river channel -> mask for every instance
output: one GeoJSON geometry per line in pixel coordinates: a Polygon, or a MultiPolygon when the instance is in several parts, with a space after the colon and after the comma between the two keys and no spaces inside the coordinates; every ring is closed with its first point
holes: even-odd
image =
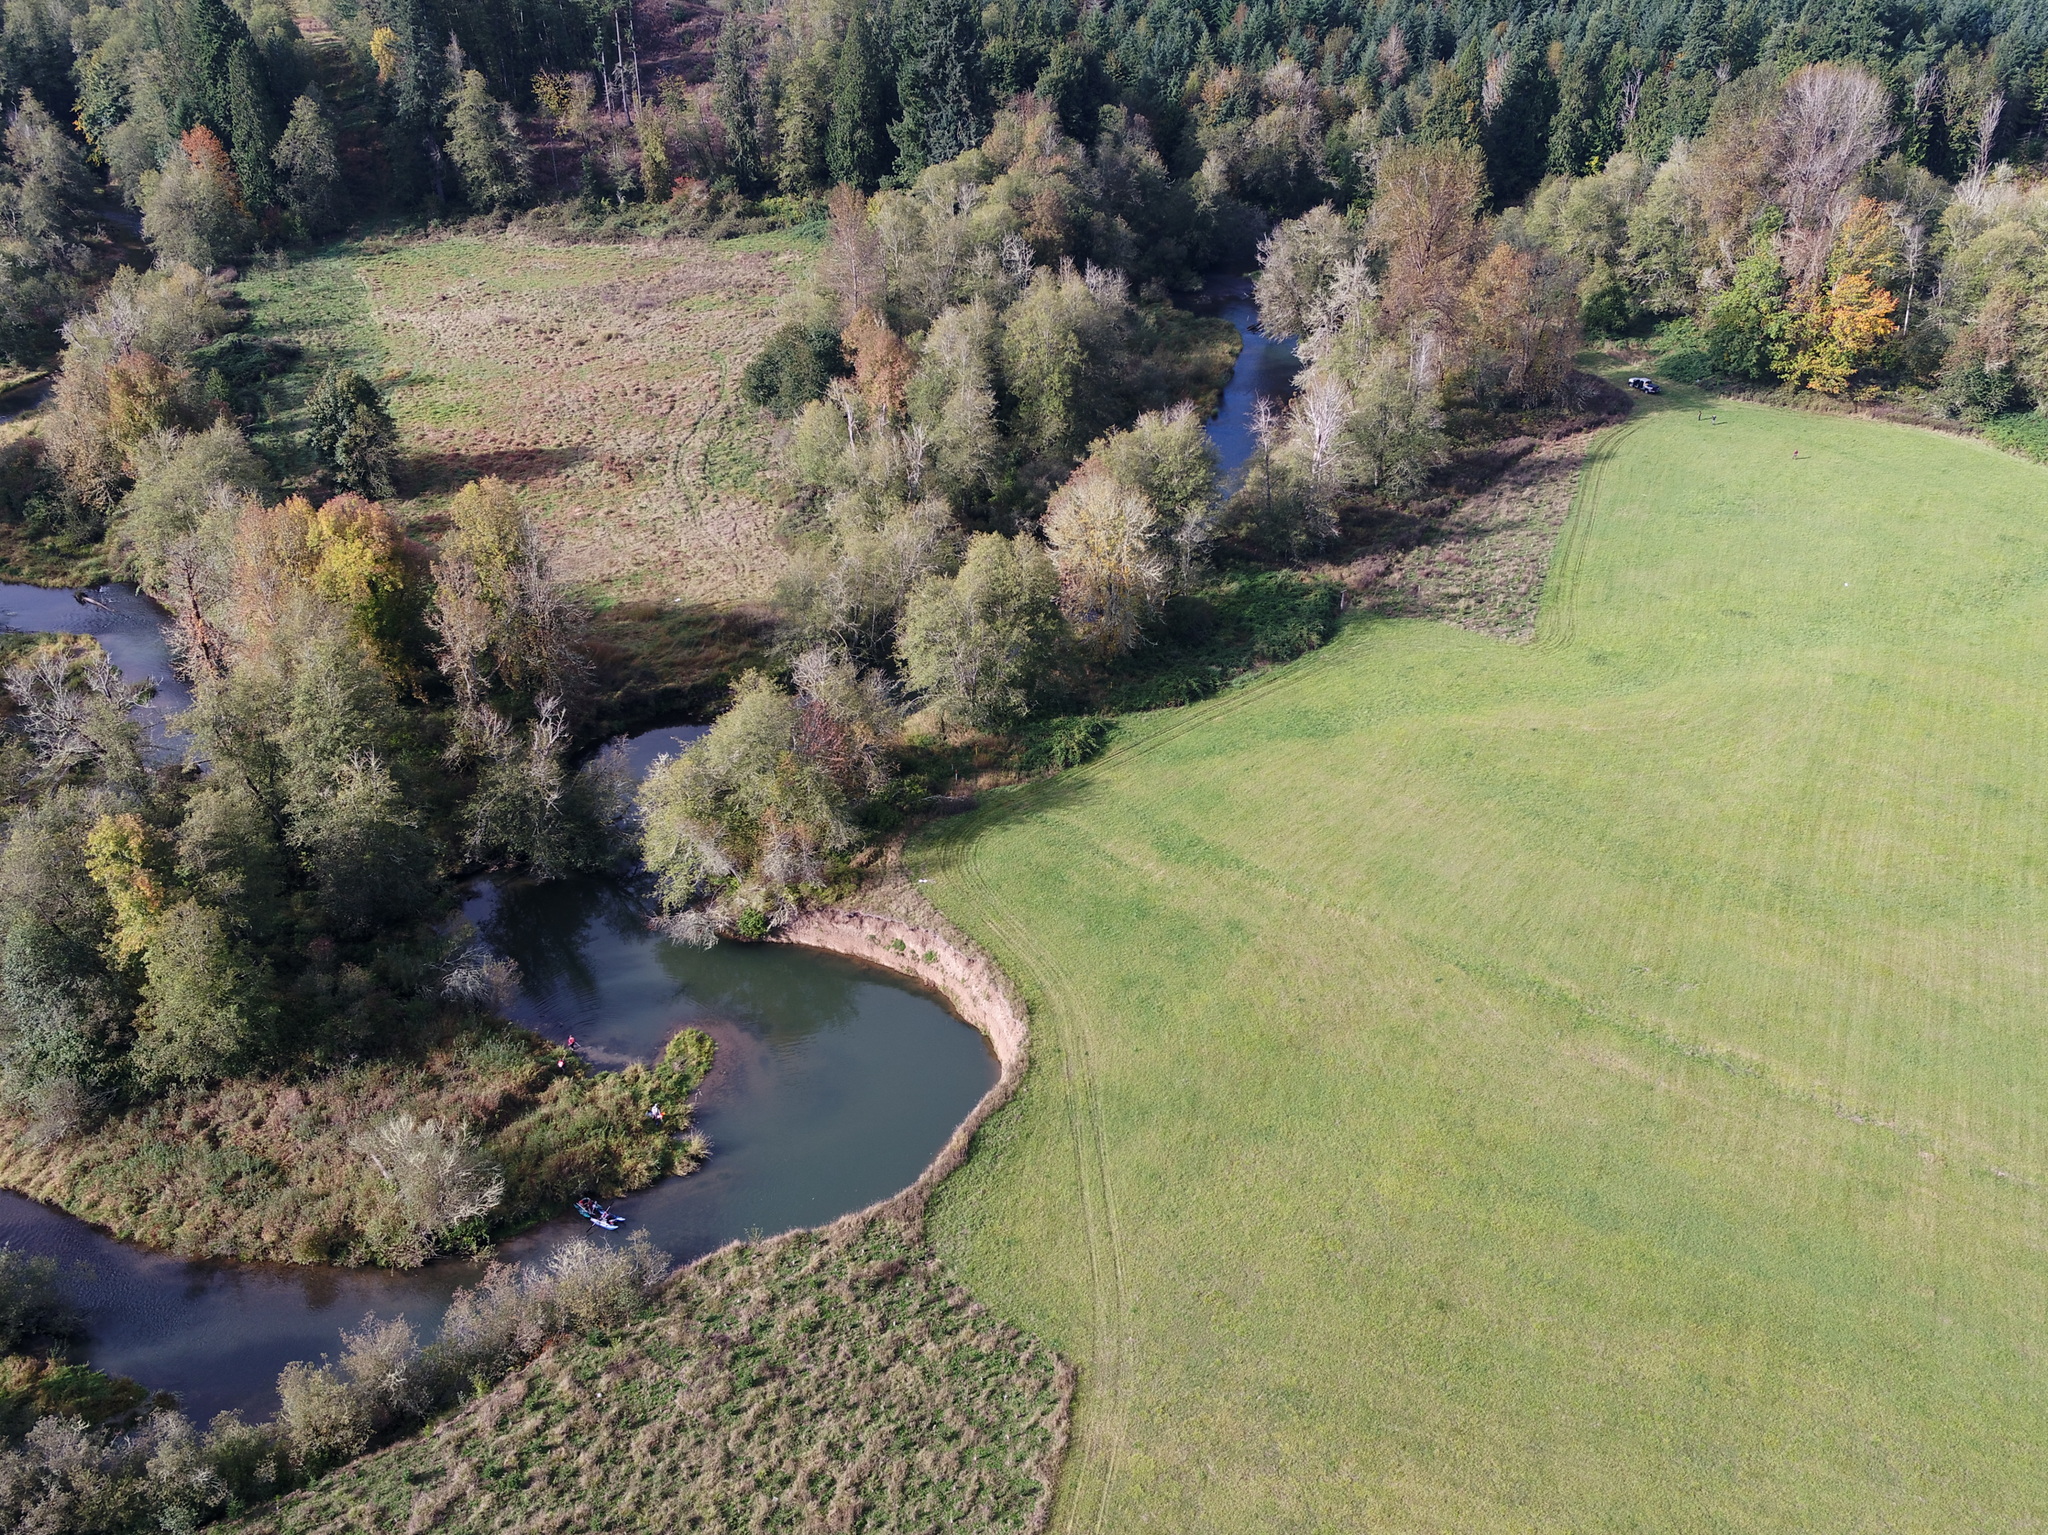
{"type": "Polygon", "coordinates": [[[1258,445],[1254,425],[1257,406],[1263,398],[1279,410],[1291,394],[1300,365],[1292,339],[1271,337],[1259,328],[1252,280],[1244,277],[1215,277],[1189,302],[1192,309],[1229,320],[1240,334],[1241,350],[1223,392],[1219,409],[1207,428],[1227,486],[1236,484],[1258,445]]]}
{"type": "MultiPolygon", "coordinates": [[[[910,1185],[998,1076],[988,1044],[929,993],[850,959],[784,946],[721,944],[707,951],[678,946],[648,932],[644,896],[629,882],[585,878],[544,884],[508,880],[478,887],[463,912],[488,944],[518,962],[524,984],[512,1016],[603,1070],[652,1059],[678,1029],[702,1027],[718,1042],[716,1065],[696,1098],[695,1126],[711,1140],[712,1157],[697,1171],[616,1202],[628,1224],[611,1238],[572,1218],[550,1223],[501,1246],[498,1257],[527,1260],[577,1236],[619,1241],[638,1229],[681,1262],[735,1239],[824,1223],[910,1185]]],[[[0,1193],[0,1243],[58,1259],[91,1331],[85,1354],[96,1367],[172,1393],[199,1420],[229,1408],[263,1416],[275,1408],[274,1380],[285,1363],[335,1352],[340,1332],[370,1314],[404,1316],[430,1337],[454,1290],[478,1278],[475,1263],[439,1263],[409,1272],[187,1260],[133,1246],[19,1195],[0,1193]]],[[[166,721],[190,701],[167,652],[159,611],[129,588],[100,587],[83,603],[70,591],[0,583],[0,629],[93,634],[130,681],[153,680],[158,693],[143,709],[153,738],[173,750],[166,721]]],[[[1236,477],[1257,447],[1252,423],[1259,400],[1285,401],[1298,366],[1292,344],[1259,331],[1249,279],[1216,278],[1190,306],[1232,321],[1243,346],[1209,431],[1227,480],[1236,477]]],[[[678,727],[635,736],[625,747],[636,774],[702,735],[702,727],[678,727]]]]}
{"type": "MultiPolygon", "coordinates": [[[[542,884],[512,881],[481,886],[464,909],[487,942],[519,963],[524,984],[512,1016],[606,1070],[655,1058],[672,1033],[702,1027],[718,1042],[717,1062],[698,1095],[695,1125],[711,1140],[712,1156],[699,1170],[615,1202],[627,1225],[611,1237],[570,1216],[503,1244],[498,1257],[527,1260],[577,1236],[621,1241],[637,1230],[682,1262],[734,1239],[826,1222],[908,1187],[996,1079],[997,1063],[982,1036],[952,1016],[937,997],[882,971],[835,956],[779,945],[676,946],[647,931],[645,898],[628,882],[589,879],[542,884]]],[[[84,1354],[96,1367],[172,1393],[199,1420],[228,1408],[263,1416],[275,1408],[274,1380],[285,1363],[336,1351],[339,1334],[369,1314],[403,1315],[430,1337],[454,1290],[477,1279],[477,1264],[439,1263],[410,1272],[187,1260],[121,1243],[86,1223],[13,1194],[0,1193],[0,1243],[58,1259],[90,1330],[84,1354]]],[[[93,633],[130,680],[157,681],[152,734],[187,700],[164,645],[158,612],[129,589],[101,588],[82,604],[70,592],[0,584],[0,619],[9,630],[93,633]]],[[[703,732],[688,726],[633,738],[626,750],[637,771],[703,732]]]]}

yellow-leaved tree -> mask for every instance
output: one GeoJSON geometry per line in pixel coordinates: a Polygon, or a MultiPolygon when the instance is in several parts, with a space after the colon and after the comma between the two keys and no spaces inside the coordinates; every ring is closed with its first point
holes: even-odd
{"type": "Polygon", "coordinates": [[[1893,295],[1862,271],[1843,274],[1787,316],[1777,370],[1792,385],[1830,394],[1842,393],[1853,373],[1864,366],[1896,329],[1891,317],[1897,303],[1893,295]]]}

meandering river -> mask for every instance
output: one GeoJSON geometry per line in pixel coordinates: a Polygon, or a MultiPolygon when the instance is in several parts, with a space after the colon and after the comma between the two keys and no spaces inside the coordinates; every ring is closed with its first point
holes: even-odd
{"type": "Polygon", "coordinates": [[[1208,426],[1208,434],[1215,447],[1226,483],[1234,482],[1258,447],[1253,423],[1259,401],[1266,398],[1279,410],[1292,392],[1294,379],[1300,366],[1292,339],[1270,337],[1259,328],[1252,279],[1244,277],[1218,277],[1210,279],[1189,307],[1230,320],[1241,336],[1241,350],[1223,392],[1219,410],[1208,426]]]}
{"type": "MultiPolygon", "coordinates": [[[[712,1157],[700,1170],[615,1202],[628,1224],[611,1237],[570,1216],[503,1244],[499,1257],[527,1259],[576,1236],[621,1241],[638,1229],[681,1262],[738,1238],[824,1223],[911,1185],[998,1075],[988,1044],[932,995],[885,972],[831,955],[776,945],[676,946],[648,932],[644,900],[629,883],[592,879],[542,884],[511,881],[483,886],[465,908],[487,942],[519,963],[525,984],[513,1016],[606,1069],[655,1058],[668,1037],[684,1027],[703,1027],[718,1043],[717,1063],[697,1096],[696,1126],[712,1141],[712,1157]]],[[[91,1330],[84,1354],[97,1367],[173,1393],[200,1420],[230,1407],[263,1416],[275,1407],[274,1380],[285,1363],[336,1351],[339,1333],[369,1314],[405,1316],[430,1337],[453,1291],[477,1278],[477,1264],[438,1263],[412,1273],[187,1260],[121,1243],[82,1221],[14,1194],[0,1193],[0,1242],[58,1259],[91,1330]]],[[[69,592],[0,584],[0,617],[11,630],[93,633],[130,680],[156,680],[155,729],[188,698],[172,669],[156,611],[133,591],[106,587],[82,604],[69,592]]],[[[634,737],[626,749],[638,772],[703,733],[697,726],[634,737]]]]}
{"type": "MultiPolygon", "coordinates": [[[[620,1241],[638,1229],[681,1262],[735,1239],[827,1222],[909,1186],[997,1077],[988,1044],[931,995],[888,974],[835,956],[782,946],[728,945],[698,951],[662,940],[647,931],[645,898],[629,883],[588,878],[544,884],[510,880],[482,885],[464,909],[488,944],[518,962],[524,984],[512,1016],[606,1070],[653,1059],[675,1031],[699,1026],[717,1040],[717,1063],[697,1096],[695,1123],[712,1144],[705,1166],[617,1202],[628,1224],[611,1237],[569,1217],[504,1244],[499,1257],[528,1259],[577,1236],[620,1241]]],[[[19,1195],[0,1193],[0,1242],[59,1259],[91,1329],[85,1353],[94,1366],[173,1393],[200,1420],[227,1408],[264,1416],[275,1407],[274,1379],[286,1363],[336,1351],[339,1334],[368,1314],[403,1315],[430,1336],[455,1289],[477,1278],[476,1263],[439,1263],[411,1272],[188,1260],[136,1247],[19,1195]]],[[[0,583],[0,628],[95,636],[129,681],[154,681],[157,696],[143,708],[154,739],[167,742],[166,720],[190,701],[167,650],[159,611],[128,587],[100,587],[84,602],[70,591],[0,583]]],[[[1292,344],[1260,332],[1249,279],[1220,278],[1207,285],[1195,306],[1232,321],[1244,344],[1209,430],[1226,477],[1235,477],[1256,450],[1253,419],[1259,399],[1285,400],[1298,367],[1292,344]]],[[[703,727],[678,727],[635,736],[626,746],[635,773],[700,736],[703,727]]]]}

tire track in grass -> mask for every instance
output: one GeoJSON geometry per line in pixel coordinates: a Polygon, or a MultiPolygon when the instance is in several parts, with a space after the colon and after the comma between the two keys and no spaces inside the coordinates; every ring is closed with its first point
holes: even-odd
{"type": "Polygon", "coordinates": [[[1575,636],[1576,591],[1591,524],[1607,466],[1625,440],[1639,430],[1650,417],[1639,414],[1608,433],[1588,451],[1581,465],[1579,482],[1539,600],[1537,632],[1532,649],[1554,652],[1569,648],[1575,636]]]}
{"type": "MultiPolygon", "coordinates": [[[[981,867],[980,840],[975,838],[952,865],[966,897],[978,906],[989,929],[1026,967],[1047,1003],[1033,1023],[1042,1038],[1050,1034],[1053,1019],[1061,1020],[1059,1050],[1068,1124],[1074,1147],[1092,1299],[1094,1343],[1093,1380],[1083,1375],[1084,1390],[1092,1405],[1091,1421],[1081,1425],[1101,1464],[1099,1492],[1076,1489],[1073,1496],[1082,1507],[1071,1509],[1065,1527],[1107,1530],[1114,1489],[1128,1444],[1125,1393],[1127,1291],[1121,1237],[1111,1179],[1095,1036],[1071,975],[1025,927],[1008,918],[996,884],[981,867]],[[1092,1521],[1085,1507],[1094,1504],[1092,1521]]],[[[1093,1469],[1085,1460],[1076,1460],[1076,1483],[1093,1469]]]]}
{"type": "MultiPolygon", "coordinates": [[[[1097,1036],[1068,970],[1011,913],[982,862],[983,839],[971,837],[950,862],[961,893],[978,908],[991,934],[1026,966],[1047,1004],[1033,1023],[1040,1039],[1049,1044],[1054,1018],[1060,1019],[1059,1050],[1069,1132],[1073,1140],[1092,1299],[1094,1341],[1093,1382],[1083,1376],[1090,1420],[1077,1424],[1094,1454],[1077,1458],[1064,1528],[1108,1531],[1116,1484],[1128,1447],[1125,1315],[1127,1288],[1107,1143],[1097,1036]],[[1099,1489],[1080,1485],[1099,1474],[1099,1489]]],[[[1098,779],[1107,771],[1124,769],[1196,730],[1214,726],[1253,706],[1270,706],[1277,696],[1315,685],[1343,642],[1343,634],[1321,649],[1217,697],[1186,707],[1175,721],[1136,740],[1114,745],[1092,764],[1068,771],[1098,779]]],[[[1589,452],[1545,590],[1544,614],[1561,613],[1565,622],[1549,626],[1537,645],[1548,649],[1570,642],[1569,608],[1591,508],[1599,495],[1602,472],[1616,444],[1641,424],[1642,417],[1619,428],[1589,452]]]]}

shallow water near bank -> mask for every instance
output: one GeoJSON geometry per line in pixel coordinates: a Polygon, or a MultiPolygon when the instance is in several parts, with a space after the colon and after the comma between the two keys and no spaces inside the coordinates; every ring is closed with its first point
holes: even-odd
{"type": "MultiPolygon", "coordinates": [[[[698,1094],[694,1124],[712,1143],[712,1159],[686,1178],[672,1178],[614,1205],[678,1258],[693,1257],[734,1238],[824,1223],[908,1187],[997,1078],[997,1060],[982,1036],[954,1018],[936,996],[878,969],[841,957],[779,945],[719,944],[708,951],[653,938],[644,927],[649,909],[633,890],[608,881],[573,880],[487,888],[468,908],[486,941],[521,964],[525,987],[512,1018],[561,1044],[573,1036],[583,1059],[603,1070],[652,1059],[681,1028],[703,1028],[718,1044],[714,1069],[698,1094]]],[[[554,1228],[506,1246],[507,1256],[529,1256],[561,1235],[554,1228]]]]}
{"type": "Polygon", "coordinates": [[[0,628],[10,632],[79,634],[95,637],[128,683],[152,682],[155,695],[137,711],[155,741],[166,740],[166,719],[190,705],[191,693],[174,669],[163,626],[165,614],[131,586],[111,584],[79,591],[69,588],[46,588],[20,583],[0,583],[0,628]]]}

